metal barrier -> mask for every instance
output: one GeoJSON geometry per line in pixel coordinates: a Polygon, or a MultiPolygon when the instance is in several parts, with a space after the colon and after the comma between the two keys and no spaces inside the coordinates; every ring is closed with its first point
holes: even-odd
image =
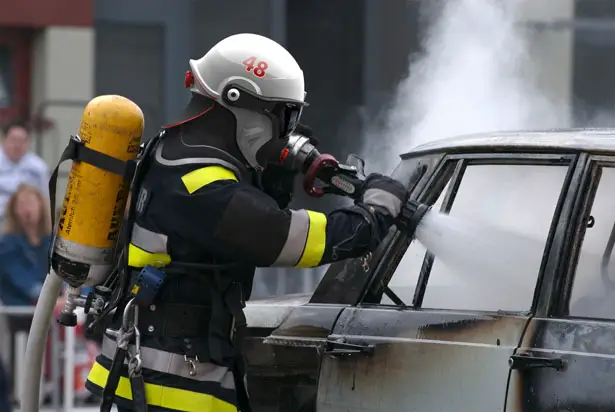
{"type": "MultiPolygon", "coordinates": [[[[50,329],[49,344],[46,349],[45,362],[51,361],[50,365],[45,365],[44,372],[41,377],[41,383],[40,405],[43,406],[45,397],[50,399],[49,405],[45,405],[41,410],[47,409],[66,412],[93,409],[86,407],[75,408],[75,395],[76,339],[76,328],[63,328],[64,340],[60,338],[60,326],[52,319],[50,329]],[[45,379],[47,368],[49,366],[49,376],[45,379]],[[51,350],[51,355],[46,351],[51,350]]],[[[18,331],[11,338],[14,349],[14,356],[10,361],[10,365],[6,365],[7,379],[12,379],[12,396],[19,404],[22,391],[22,381],[25,350],[28,333],[24,331],[18,331]]],[[[32,317],[34,313],[34,307],[28,306],[0,306],[0,316],[5,318],[16,317],[32,317]]]]}
{"type": "Polygon", "coordinates": [[[8,317],[32,317],[34,311],[34,307],[24,307],[0,306],[0,315],[4,315],[6,321],[6,328],[10,330],[7,335],[11,338],[10,349],[14,349],[10,353],[9,364],[5,365],[5,369],[7,373],[6,379],[12,378],[12,393],[13,398],[19,400],[18,396],[21,392],[22,382],[22,368],[24,357],[24,352],[28,334],[24,331],[19,331],[13,335],[8,317]]]}

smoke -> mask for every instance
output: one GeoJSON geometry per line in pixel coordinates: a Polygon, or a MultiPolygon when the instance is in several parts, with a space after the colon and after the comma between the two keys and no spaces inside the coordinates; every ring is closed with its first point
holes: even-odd
{"type": "MultiPolygon", "coordinates": [[[[468,0],[446,1],[430,0],[423,3],[423,17],[428,28],[423,39],[423,52],[410,62],[409,76],[400,83],[391,108],[386,112],[384,133],[380,124],[367,132],[365,151],[368,164],[387,174],[400,155],[421,144],[443,138],[472,133],[568,127],[570,104],[547,92],[543,83],[546,68],[541,63],[540,52],[533,48],[531,33],[518,24],[520,8],[526,0],[468,0]]],[[[566,172],[566,168],[532,167],[522,170],[482,165],[465,176],[455,202],[457,213],[453,218],[431,213],[422,223],[417,236],[423,245],[415,243],[409,248],[389,285],[406,303],[411,300],[427,246],[436,257],[424,302],[425,307],[453,307],[457,309],[481,309],[527,310],[531,306],[534,288],[551,219],[566,172]],[[440,276],[433,276],[436,267],[440,276]]]]}
{"type": "Polygon", "coordinates": [[[531,52],[530,39],[522,28],[516,24],[518,7],[523,1],[477,0],[461,0],[457,1],[431,0],[422,4],[423,22],[428,28],[422,41],[424,51],[411,62],[408,77],[400,83],[391,108],[385,115],[385,130],[368,130],[364,152],[368,154],[379,153],[378,157],[366,156],[380,171],[389,172],[391,164],[396,163],[398,154],[408,151],[417,145],[438,139],[459,135],[482,132],[537,128],[551,128],[561,126],[564,122],[554,102],[541,91],[539,80],[540,68],[531,52]]]}

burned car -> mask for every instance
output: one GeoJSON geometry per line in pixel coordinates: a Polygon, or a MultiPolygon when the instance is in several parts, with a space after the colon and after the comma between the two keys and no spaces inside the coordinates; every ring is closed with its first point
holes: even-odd
{"type": "Polygon", "coordinates": [[[610,260],[615,242],[615,130],[566,130],[462,136],[426,144],[403,156],[393,176],[408,185],[412,199],[431,205],[433,210],[449,216],[469,216],[503,233],[513,233],[529,242],[514,242],[471,231],[463,236],[485,237],[483,244],[501,245],[510,252],[505,259],[457,239],[450,251],[426,250],[419,241],[394,228],[380,247],[367,256],[331,265],[314,293],[248,303],[246,310],[249,329],[244,345],[248,360],[248,382],[255,411],[364,411],[533,411],[576,411],[615,410],[615,392],[610,389],[615,366],[615,272],[610,260]],[[446,263],[445,254],[456,254],[475,266],[464,268],[446,263]]]}

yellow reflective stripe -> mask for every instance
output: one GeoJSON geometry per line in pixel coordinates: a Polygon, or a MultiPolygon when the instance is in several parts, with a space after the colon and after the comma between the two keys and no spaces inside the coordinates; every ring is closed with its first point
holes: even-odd
{"type": "Polygon", "coordinates": [[[213,182],[223,180],[228,180],[239,181],[232,171],[220,166],[207,166],[188,173],[181,178],[188,192],[192,194],[201,188],[213,182]]]}
{"type": "Polygon", "coordinates": [[[148,265],[155,267],[162,267],[169,264],[171,262],[171,258],[168,254],[164,253],[150,253],[139,248],[133,244],[129,244],[128,251],[128,265],[132,267],[144,267],[148,265]]]}
{"type": "MultiPolygon", "coordinates": [[[[216,398],[212,395],[147,383],[145,383],[145,387],[146,401],[148,405],[189,412],[237,412],[237,408],[231,404],[216,398]]],[[[105,387],[109,374],[108,370],[98,363],[95,363],[88,376],[87,380],[101,388],[105,387]]],[[[126,377],[121,377],[115,393],[117,396],[128,400],[132,400],[132,394],[130,382],[126,377]]]]}
{"type": "Polygon", "coordinates": [[[302,256],[296,266],[304,268],[309,267],[314,267],[319,265],[322,259],[325,250],[326,238],[326,231],[327,219],[325,214],[318,212],[308,210],[307,212],[309,216],[309,229],[305,246],[302,256]]]}

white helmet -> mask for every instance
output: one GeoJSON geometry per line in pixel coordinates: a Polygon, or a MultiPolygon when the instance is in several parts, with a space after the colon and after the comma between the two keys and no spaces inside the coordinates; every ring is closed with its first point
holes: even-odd
{"type": "Polygon", "coordinates": [[[237,121],[237,131],[236,138],[239,149],[252,167],[261,168],[265,166],[257,153],[268,141],[282,139],[288,136],[296,126],[306,103],[303,71],[290,53],[283,47],[271,39],[255,34],[244,33],[230,36],[219,42],[200,59],[189,61],[191,71],[187,72],[185,86],[195,93],[210,97],[234,113],[237,121]]]}

